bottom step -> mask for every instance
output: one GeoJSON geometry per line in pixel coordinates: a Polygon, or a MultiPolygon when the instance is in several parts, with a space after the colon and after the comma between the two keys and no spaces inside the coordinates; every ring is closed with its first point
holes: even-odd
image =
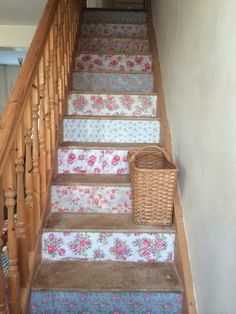
{"type": "Polygon", "coordinates": [[[98,313],[117,314],[141,313],[146,314],[178,314],[182,313],[182,287],[173,264],[169,263],[156,263],[150,264],[99,262],[43,262],[33,282],[31,296],[31,313],[73,313],[94,314],[98,313]]]}

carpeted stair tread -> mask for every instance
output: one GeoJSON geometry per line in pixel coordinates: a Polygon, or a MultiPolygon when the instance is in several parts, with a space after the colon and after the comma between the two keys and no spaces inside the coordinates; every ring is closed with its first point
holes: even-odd
{"type": "Polygon", "coordinates": [[[80,230],[94,232],[134,232],[157,233],[161,232],[166,233],[174,233],[175,229],[173,225],[169,226],[163,226],[139,225],[134,223],[133,216],[132,214],[89,214],[53,213],[48,216],[45,222],[44,228],[44,232],[55,231],[53,232],[68,231],[76,231],[80,230]]]}
{"type": "Polygon", "coordinates": [[[116,120],[135,121],[159,121],[160,119],[159,117],[147,116],[140,116],[142,117],[136,116],[98,116],[94,115],[92,116],[74,115],[66,115],[65,114],[64,119],[68,119],[89,120],[116,120]]]}
{"type": "Polygon", "coordinates": [[[95,175],[97,174],[89,175],[67,174],[58,174],[54,179],[52,183],[54,185],[78,185],[76,184],[83,185],[95,185],[114,186],[130,186],[130,180],[128,175],[95,175]]]}
{"type": "Polygon", "coordinates": [[[119,262],[99,262],[61,261],[53,262],[43,262],[40,266],[38,271],[33,281],[32,288],[33,291],[51,290],[64,291],[86,291],[90,292],[95,291],[115,291],[126,292],[130,291],[141,292],[147,291],[176,292],[182,292],[182,285],[178,276],[175,268],[172,263],[135,263],[131,262],[127,263],[119,262]]]}
{"type": "Polygon", "coordinates": [[[64,142],[60,144],[58,148],[61,149],[68,148],[72,148],[92,149],[108,149],[123,150],[127,150],[131,151],[139,149],[148,145],[149,146],[154,146],[158,145],[159,147],[159,144],[143,143],[104,143],[86,142],[82,143],[76,142],[70,141],[72,142],[66,141],[64,141],[64,142]]]}

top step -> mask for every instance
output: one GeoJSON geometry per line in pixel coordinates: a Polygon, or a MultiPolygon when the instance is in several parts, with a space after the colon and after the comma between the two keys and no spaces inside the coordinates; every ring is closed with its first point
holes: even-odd
{"type": "Polygon", "coordinates": [[[83,14],[83,21],[91,23],[90,22],[94,23],[98,22],[109,23],[132,23],[136,24],[138,23],[143,24],[141,23],[146,23],[147,18],[146,17],[146,12],[144,11],[130,11],[132,10],[127,11],[113,10],[100,10],[98,9],[94,10],[89,9],[91,10],[85,10],[83,14]]]}

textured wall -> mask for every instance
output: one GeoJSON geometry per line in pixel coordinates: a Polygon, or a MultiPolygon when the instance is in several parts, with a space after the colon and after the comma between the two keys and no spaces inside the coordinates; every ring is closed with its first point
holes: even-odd
{"type": "Polygon", "coordinates": [[[153,8],[154,22],[157,34],[165,96],[172,138],[175,159],[180,167],[179,185],[184,213],[184,217],[196,295],[200,314],[231,314],[236,313],[236,282],[235,269],[236,251],[235,247],[236,231],[235,223],[236,219],[236,122],[236,39],[236,0],[206,0],[193,1],[185,0],[152,0],[153,8]]]}

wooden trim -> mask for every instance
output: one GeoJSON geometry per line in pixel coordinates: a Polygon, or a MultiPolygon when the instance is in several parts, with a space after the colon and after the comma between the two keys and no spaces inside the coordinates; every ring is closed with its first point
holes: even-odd
{"type": "MultiPolygon", "coordinates": [[[[197,312],[196,302],[194,294],[192,277],[189,257],[186,238],[184,225],[183,218],[183,214],[181,206],[179,197],[179,193],[177,192],[175,197],[174,204],[174,221],[176,228],[175,256],[174,262],[179,274],[183,284],[184,288],[184,313],[189,314],[196,314],[197,312]]],[[[160,64],[155,32],[153,22],[150,0],[149,0],[147,5],[148,13],[148,34],[150,43],[150,47],[152,52],[153,58],[153,67],[155,79],[155,84],[158,96],[160,113],[161,121],[161,144],[165,147],[167,151],[169,156],[172,156],[172,148],[171,137],[167,115],[165,102],[162,82],[160,64]]],[[[170,158],[173,160],[173,157],[170,158]]]]}

